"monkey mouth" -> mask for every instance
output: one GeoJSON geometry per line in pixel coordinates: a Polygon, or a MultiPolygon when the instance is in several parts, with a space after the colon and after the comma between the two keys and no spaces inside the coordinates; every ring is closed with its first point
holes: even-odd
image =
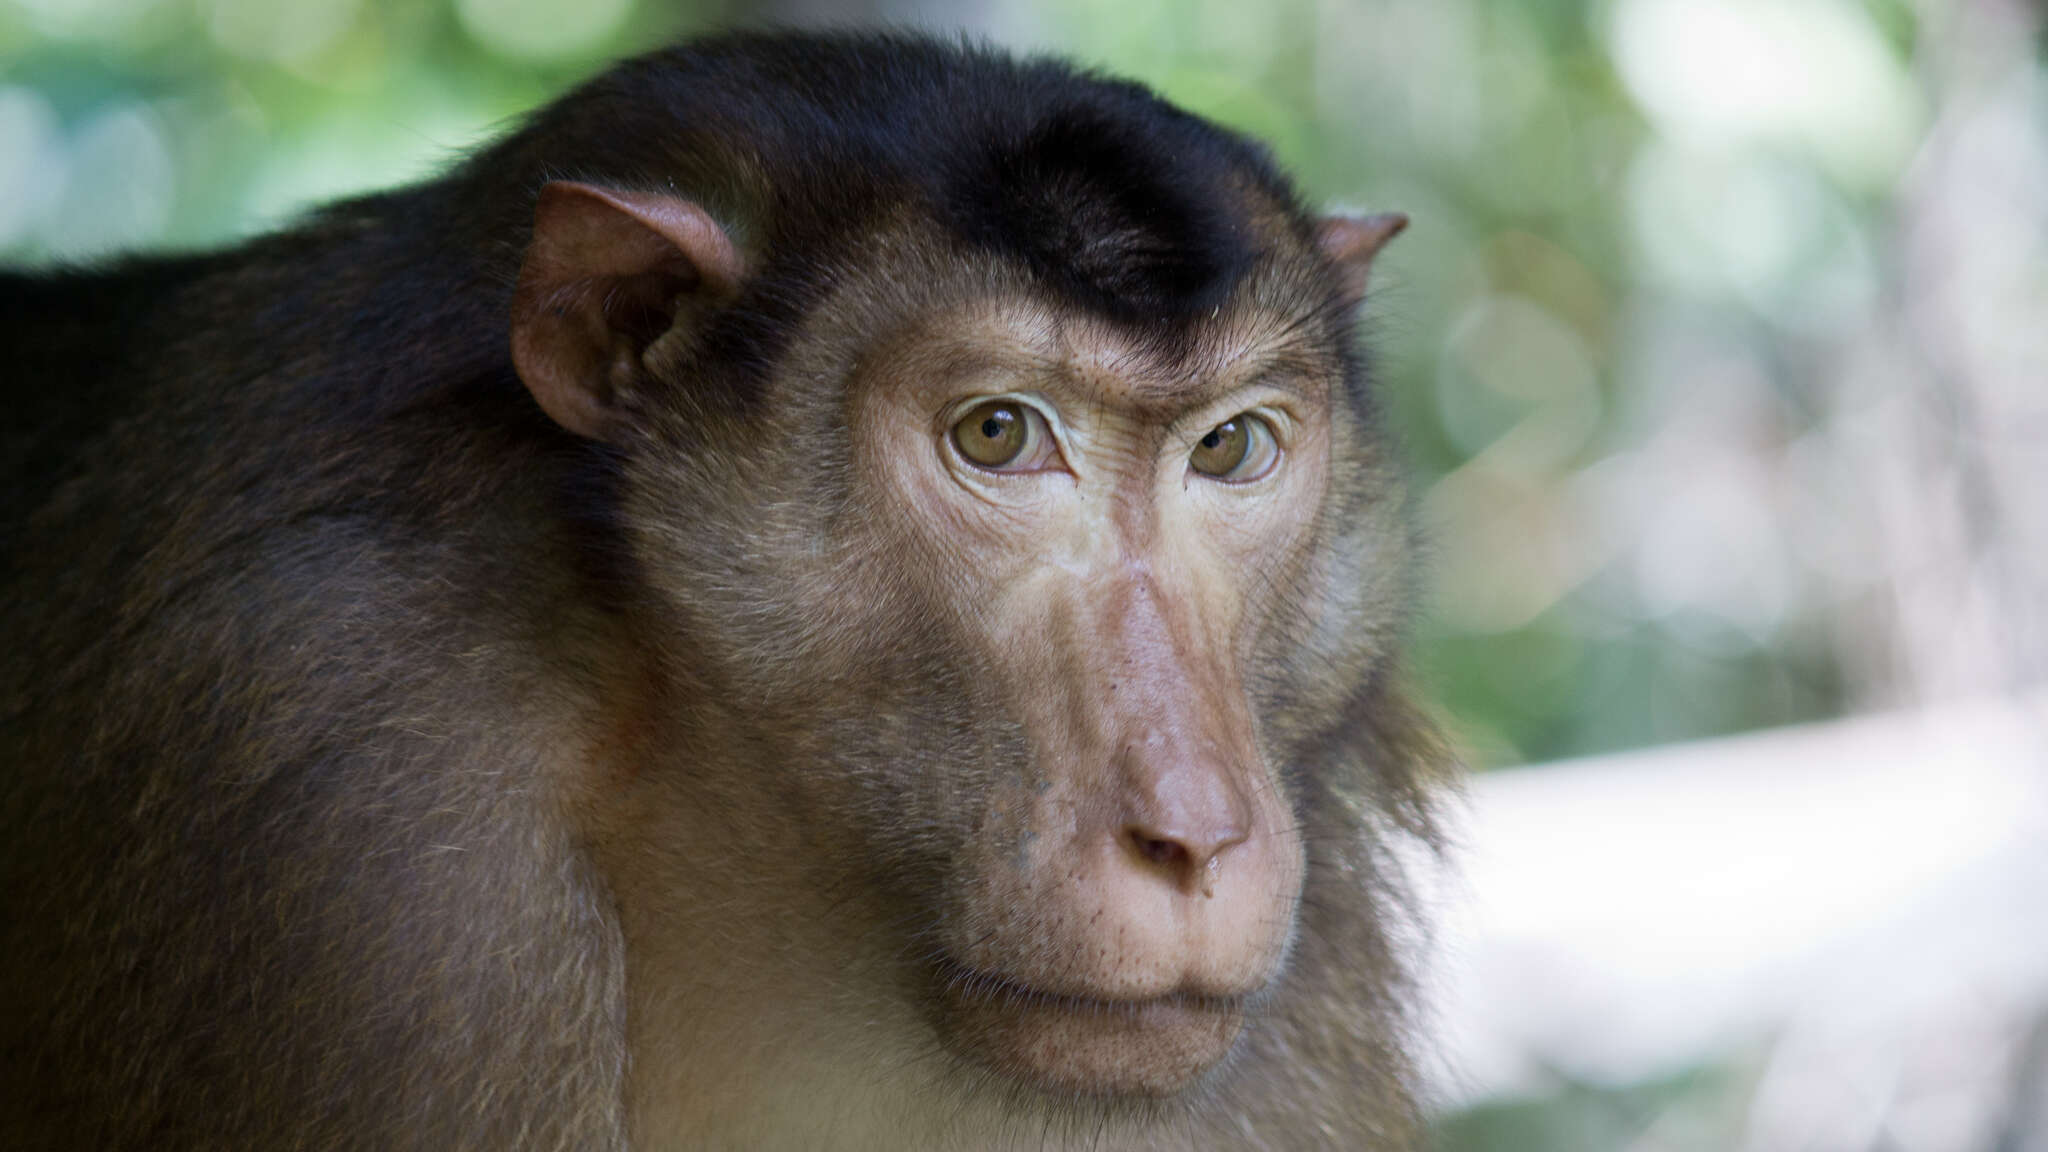
{"type": "Polygon", "coordinates": [[[1202,1012],[1243,1011],[1247,996],[1177,990],[1153,996],[1093,996],[1047,991],[1002,975],[977,969],[947,959],[940,962],[940,974],[952,996],[963,1001],[1001,1000],[1006,1007],[1029,1009],[1041,1008],[1128,1016],[1150,1008],[1171,1008],[1202,1012]]]}
{"type": "Polygon", "coordinates": [[[1187,1089],[1227,1055],[1245,1023],[1250,996],[1181,990],[1145,997],[1102,996],[1048,991],[1007,976],[974,969],[947,959],[938,964],[942,1029],[949,1042],[969,1058],[1053,1094],[1104,1097],[1171,1097],[1187,1089]]]}

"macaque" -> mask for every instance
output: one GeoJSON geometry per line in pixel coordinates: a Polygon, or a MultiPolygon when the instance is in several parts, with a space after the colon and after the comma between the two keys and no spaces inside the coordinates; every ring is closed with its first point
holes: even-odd
{"type": "Polygon", "coordinates": [[[723,36],[621,64],[436,180],[323,208],[293,228],[222,252],[0,277],[7,392],[0,814],[4,821],[0,1146],[10,1149],[1412,1149],[1420,1140],[1403,980],[1390,927],[1405,913],[1395,851],[1431,841],[1441,756],[1398,671],[1416,564],[1406,499],[1353,333],[1372,260],[1401,217],[1315,217],[1260,147],[1125,82],[913,36],[766,33],[723,36]]]}

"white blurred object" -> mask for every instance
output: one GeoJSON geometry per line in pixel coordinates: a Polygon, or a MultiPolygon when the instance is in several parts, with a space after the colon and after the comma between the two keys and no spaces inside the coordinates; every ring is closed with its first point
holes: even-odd
{"type": "Polygon", "coordinates": [[[1994,1147],[1998,1125],[2016,1106],[2029,1025],[2048,1010],[2048,695],[1856,720],[1486,775],[1476,781],[1457,835],[1460,877],[1447,886],[1436,939],[1422,962],[1439,1062],[1438,1098],[1446,1107],[1544,1093],[1563,1081],[1624,1086],[1766,1051],[1749,1097],[1746,1137],[1731,1146],[1757,1150],[1887,1147],[1912,1152],[1994,1147]]]}

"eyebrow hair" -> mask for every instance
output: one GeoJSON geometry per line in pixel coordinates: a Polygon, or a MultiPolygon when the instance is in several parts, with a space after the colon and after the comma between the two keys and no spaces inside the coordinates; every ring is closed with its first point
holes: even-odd
{"type": "MultiPolygon", "coordinates": [[[[1327,398],[1330,380],[1324,379],[1311,383],[1311,379],[1321,374],[1270,365],[1229,391],[1240,391],[1255,388],[1268,388],[1288,395],[1307,404],[1320,403],[1327,398]]],[[[1335,374],[1333,365],[1329,375],[1333,378],[1335,374]]]]}
{"type": "Polygon", "coordinates": [[[1126,326],[1023,299],[926,329],[917,341],[918,374],[927,390],[949,390],[1002,377],[1001,391],[1043,390],[1089,403],[1128,403],[1169,421],[1238,391],[1269,388],[1312,406],[1324,402],[1341,368],[1339,359],[1315,339],[1316,328],[1279,313],[1238,318],[1176,347],[1156,345],[1126,326]],[[983,326],[1008,338],[987,339],[983,326]]]}
{"type": "Polygon", "coordinates": [[[1322,402],[1341,367],[1334,357],[1317,354],[1312,345],[1291,339],[1291,329],[1275,342],[1264,333],[1254,333],[1249,339],[1233,340],[1224,358],[1198,353],[1184,367],[1151,380],[1136,374],[1131,379],[1131,392],[1142,402],[1179,411],[1202,407],[1234,393],[1262,388],[1278,391],[1310,405],[1322,402]]]}

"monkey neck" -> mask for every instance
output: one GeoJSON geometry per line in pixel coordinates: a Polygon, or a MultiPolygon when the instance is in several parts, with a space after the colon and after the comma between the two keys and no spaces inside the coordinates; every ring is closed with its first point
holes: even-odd
{"type": "Polygon", "coordinates": [[[631,722],[642,750],[688,748],[688,754],[642,758],[622,786],[615,816],[621,835],[596,840],[619,848],[622,866],[610,871],[627,941],[628,1114],[635,1148],[944,1148],[943,1130],[915,1128],[918,1068],[905,1066],[907,1054],[930,1050],[933,1038],[887,989],[887,978],[851,953],[844,921],[860,917],[819,907],[815,871],[788,845],[804,843],[767,788],[746,789],[744,739],[684,707],[659,720],[644,711],[631,722]],[[685,776],[692,791],[713,790],[722,799],[698,806],[659,799],[685,776]],[[636,915],[640,909],[662,909],[659,917],[636,915]]]}
{"type": "MultiPolygon", "coordinates": [[[[840,854],[818,839],[773,781],[791,771],[792,743],[752,729],[715,688],[664,673],[659,657],[643,649],[641,664],[607,696],[610,712],[589,763],[610,765],[595,787],[599,825],[588,836],[614,894],[627,946],[627,1110],[635,1149],[720,1148],[889,1150],[1062,1147],[1046,1136],[1069,1109],[1044,1101],[1044,1123],[1022,1123],[1019,1091],[989,1087],[987,1074],[962,1068],[920,1013],[895,952],[876,952],[874,942],[900,935],[854,877],[830,863],[840,854]]],[[[1088,1124],[1083,1142],[1099,1144],[1100,1120],[1088,1124]]]]}

